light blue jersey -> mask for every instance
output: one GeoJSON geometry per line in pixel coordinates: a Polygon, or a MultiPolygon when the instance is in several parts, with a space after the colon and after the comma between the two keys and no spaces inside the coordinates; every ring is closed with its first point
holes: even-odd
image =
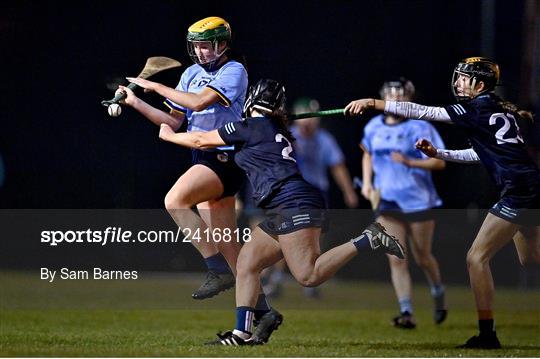
{"type": "Polygon", "coordinates": [[[214,72],[206,72],[200,65],[195,64],[187,68],[182,75],[179,83],[176,87],[177,90],[193,93],[198,93],[207,87],[213,90],[220,96],[222,100],[201,111],[195,111],[186,108],[175,103],[169,99],[166,99],[165,104],[172,110],[184,113],[188,122],[188,132],[193,131],[201,131],[206,132],[219,128],[228,123],[242,120],[241,115],[246,94],[248,82],[247,72],[242,64],[236,61],[229,61],[214,72]]]}
{"type": "Polygon", "coordinates": [[[421,138],[427,139],[433,143],[435,147],[445,148],[443,141],[434,127],[427,122],[418,120],[406,120],[396,125],[387,125],[384,121],[385,116],[381,114],[371,119],[364,129],[364,136],[361,143],[363,147],[371,155],[374,174],[374,187],[380,190],[382,199],[396,202],[405,213],[420,211],[440,206],[442,202],[437,193],[433,183],[430,171],[418,168],[409,167],[401,163],[394,162],[391,158],[391,152],[399,152],[407,157],[415,159],[424,159],[428,157],[415,148],[416,141],[421,138]]]}
{"type": "Polygon", "coordinates": [[[322,191],[327,192],[329,188],[329,182],[327,172],[328,168],[344,162],[344,156],[335,139],[326,131],[322,129],[318,129],[312,137],[304,137],[300,135],[297,127],[293,126],[291,131],[296,140],[293,144],[296,154],[297,164],[304,179],[308,182],[322,191]]]}

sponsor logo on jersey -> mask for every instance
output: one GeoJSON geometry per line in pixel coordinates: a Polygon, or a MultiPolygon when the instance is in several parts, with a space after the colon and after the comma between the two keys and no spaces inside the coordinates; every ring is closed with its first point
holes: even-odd
{"type": "Polygon", "coordinates": [[[226,153],[218,153],[217,155],[217,159],[222,162],[228,162],[229,158],[228,154],[226,153]]]}

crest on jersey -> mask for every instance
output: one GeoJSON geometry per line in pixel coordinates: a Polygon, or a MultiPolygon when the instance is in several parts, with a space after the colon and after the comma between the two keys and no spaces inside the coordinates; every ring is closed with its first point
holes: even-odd
{"type": "Polygon", "coordinates": [[[219,161],[224,163],[228,162],[229,158],[228,154],[225,152],[223,153],[218,153],[217,156],[216,156],[219,161]]]}

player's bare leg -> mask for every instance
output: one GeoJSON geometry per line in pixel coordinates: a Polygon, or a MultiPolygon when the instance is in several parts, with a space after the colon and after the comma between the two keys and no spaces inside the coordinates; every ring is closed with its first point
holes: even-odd
{"type": "MultiPolygon", "coordinates": [[[[201,165],[194,165],[181,176],[169,191],[165,197],[165,206],[171,216],[179,227],[183,228],[187,228],[194,231],[200,228],[201,231],[207,227],[200,217],[190,210],[198,204],[212,199],[219,198],[223,192],[223,186],[219,178],[212,170],[205,166],[201,165]]],[[[213,241],[192,241],[192,243],[205,258],[218,253],[217,247],[213,241]]]]}
{"type": "Polygon", "coordinates": [[[283,258],[271,267],[267,268],[261,273],[261,277],[263,281],[263,288],[266,294],[270,298],[275,298],[279,297],[282,293],[282,288],[285,275],[286,268],[287,268],[283,258]]]}
{"type": "Polygon", "coordinates": [[[429,221],[415,222],[410,223],[411,243],[411,251],[416,263],[424,272],[426,276],[431,283],[441,283],[441,278],[438,263],[432,253],[432,239],[435,227],[435,220],[427,220],[429,221]]]}
{"type": "Polygon", "coordinates": [[[197,204],[197,208],[202,219],[211,231],[217,228],[219,235],[214,241],[219,252],[223,254],[233,274],[236,274],[236,265],[238,256],[242,247],[241,243],[234,232],[237,229],[235,207],[235,198],[232,196],[216,200],[211,200],[197,204]],[[230,233],[230,239],[224,238],[225,233],[230,233]]]}
{"type": "Polygon", "coordinates": [[[301,285],[308,287],[316,286],[324,282],[330,278],[342,267],[362,250],[372,250],[381,249],[386,252],[390,252],[403,257],[404,253],[402,248],[396,240],[389,237],[382,227],[378,224],[374,223],[367,227],[360,236],[351,241],[335,247],[320,255],[319,237],[321,232],[320,228],[309,228],[301,229],[292,233],[278,236],[278,240],[286,262],[292,274],[301,285]]]}
{"type": "MultiPolygon", "coordinates": [[[[380,249],[404,257],[404,252],[398,242],[386,234],[380,224],[374,223],[364,230],[360,236],[321,255],[319,245],[320,228],[312,228],[302,229],[286,235],[279,235],[276,240],[261,229],[254,230],[252,241],[245,244],[240,253],[237,265],[237,324],[234,331],[223,334],[218,334],[219,339],[210,344],[223,343],[226,337],[235,336],[244,341],[250,340],[253,318],[256,312],[257,298],[260,292],[260,274],[264,268],[274,264],[284,256],[293,276],[304,286],[318,285],[329,278],[362,249],[376,250],[380,249]]],[[[260,318],[258,325],[251,338],[253,342],[262,343],[267,341],[270,334],[281,324],[282,316],[272,308],[260,318]]]]}
{"type": "Polygon", "coordinates": [[[475,297],[476,304],[479,311],[492,311],[494,292],[494,286],[489,263],[492,257],[506,244],[510,241],[520,226],[511,223],[492,214],[488,213],[477,236],[474,241],[467,255],[467,262],[471,284],[475,297]]]}
{"type": "Polygon", "coordinates": [[[283,316],[274,309],[268,307],[261,289],[260,280],[260,275],[263,269],[272,265],[282,258],[281,250],[277,241],[258,227],[252,231],[251,239],[244,244],[238,258],[237,271],[236,304],[237,304],[236,313],[237,322],[234,330],[224,334],[218,334],[219,339],[209,342],[208,344],[221,344],[224,337],[234,335],[249,343],[260,344],[267,342],[273,331],[277,329],[283,320],[283,316]],[[262,311],[259,307],[262,298],[267,305],[262,311]],[[253,329],[254,324],[258,327],[253,329]]]}
{"type": "MultiPolygon", "coordinates": [[[[412,282],[408,266],[408,256],[404,259],[400,259],[393,256],[387,255],[391,272],[391,279],[396,296],[400,306],[400,315],[393,318],[392,321],[393,325],[399,328],[411,329],[416,327],[416,323],[413,317],[412,296],[412,282]]],[[[407,233],[407,227],[405,223],[390,216],[381,215],[377,219],[386,229],[389,234],[399,238],[405,239],[400,242],[405,250],[407,249],[407,240],[405,240],[407,233]]]]}
{"type": "Polygon", "coordinates": [[[194,165],[181,176],[166,195],[164,205],[178,226],[189,230],[193,235],[198,231],[199,239],[194,236],[190,241],[202,255],[209,269],[205,283],[193,294],[193,299],[203,299],[211,297],[234,286],[234,277],[225,259],[219,252],[217,245],[211,237],[207,238],[207,225],[191,208],[200,203],[219,198],[223,192],[223,186],[218,176],[208,167],[201,165],[194,165]]]}
{"type": "Polygon", "coordinates": [[[411,236],[411,251],[416,262],[423,270],[430,285],[432,295],[435,303],[434,307],[433,318],[436,324],[442,323],[446,318],[447,314],[444,289],[442,282],[438,263],[432,252],[432,242],[435,226],[435,220],[426,220],[428,221],[413,222],[409,225],[411,236]]]}
{"type": "Polygon", "coordinates": [[[271,266],[283,258],[280,246],[277,241],[257,226],[251,234],[251,240],[244,244],[238,258],[237,271],[237,276],[236,299],[237,306],[255,307],[257,297],[260,293],[260,275],[263,269],[271,266]]]}
{"type": "Polygon", "coordinates": [[[472,337],[463,347],[473,347],[496,348],[500,347],[495,331],[493,316],[493,302],[495,289],[489,263],[491,259],[501,248],[511,240],[519,228],[519,226],[498,217],[490,213],[488,213],[467,255],[467,263],[470,279],[471,287],[475,297],[476,306],[478,313],[480,335],[476,337],[472,337]]]}
{"type": "MultiPolygon", "coordinates": [[[[316,262],[320,255],[319,238],[321,232],[320,228],[305,228],[289,234],[281,235],[278,238],[285,260],[292,274],[299,283],[304,286],[314,286],[318,284],[323,275],[335,273],[340,266],[332,265],[333,261],[328,263],[336,270],[327,271],[327,273],[320,273],[320,269],[316,266],[316,262]]],[[[356,255],[357,251],[352,243],[345,243],[346,246],[335,251],[339,257],[334,258],[334,263],[339,263],[341,258],[350,259],[356,255]]],[[[319,263],[319,268],[325,259],[324,258],[319,263]]]]}
{"type": "Polygon", "coordinates": [[[540,265],[540,225],[535,227],[523,227],[515,234],[513,238],[520,262],[524,266],[536,265],[540,265]]]}

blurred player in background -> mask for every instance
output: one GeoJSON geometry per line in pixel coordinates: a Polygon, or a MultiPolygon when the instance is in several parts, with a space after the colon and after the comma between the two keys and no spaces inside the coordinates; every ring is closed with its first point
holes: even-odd
{"type": "MultiPolygon", "coordinates": [[[[429,283],[434,301],[433,319],[435,323],[440,324],[445,320],[447,314],[444,289],[437,260],[432,253],[432,242],[435,226],[432,209],[443,205],[433,183],[430,171],[444,169],[445,161],[427,157],[415,148],[415,142],[422,137],[428,138],[439,146],[445,146],[436,130],[430,123],[423,121],[415,121],[398,116],[381,114],[371,119],[364,129],[364,135],[360,146],[363,151],[362,168],[363,179],[362,194],[368,201],[378,197],[377,203],[373,203],[376,218],[390,233],[398,238],[410,238],[411,250],[416,263],[421,267],[429,283]]],[[[407,261],[388,256],[391,272],[392,283],[400,306],[400,314],[393,319],[393,324],[400,328],[416,328],[416,322],[413,315],[412,294],[412,283],[407,261]]],[[[381,98],[388,101],[409,101],[414,97],[415,89],[412,82],[404,78],[385,82],[380,91],[381,98]]],[[[401,244],[406,245],[405,239],[401,244]]]]}
{"type": "MultiPolygon", "coordinates": [[[[327,206],[329,203],[329,194],[330,182],[328,176],[329,171],[342,193],[345,205],[349,208],[356,208],[358,204],[358,198],[353,186],[350,175],[345,163],[344,155],[334,137],[327,131],[320,127],[320,118],[305,118],[293,122],[291,128],[291,132],[295,140],[293,145],[297,156],[297,163],[301,173],[305,180],[320,190],[326,200],[327,206]]],[[[320,106],[317,100],[309,98],[300,98],[294,102],[293,109],[295,113],[299,113],[316,112],[320,110],[320,106]]]]}
{"type": "MultiPolygon", "coordinates": [[[[349,208],[356,208],[358,204],[358,198],[353,186],[350,175],[345,163],[344,155],[334,137],[327,131],[320,128],[320,118],[307,118],[294,121],[290,129],[295,140],[293,146],[296,156],[297,164],[302,175],[306,181],[320,190],[328,207],[330,182],[328,176],[329,171],[342,193],[345,205],[349,208]]],[[[285,268],[285,263],[282,259],[271,269],[271,273],[266,275],[264,290],[267,295],[276,297],[281,294],[285,268]]],[[[304,97],[296,100],[293,105],[293,113],[301,113],[316,112],[320,110],[319,102],[314,99],[304,97]]],[[[321,295],[317,287],[307,287],[303,289],[306,296],[316,298],[321,295]]]]}
{"type": "MultiPolygon", "coordinates": [[[[448,160],[460,160],[476,158],[484,165],[501,192],[500,199],[489,211],[467,255],[467,263],[471,285],[475,298],[478,317],[479,335],[471,337],[461,348],[476,348],[493,349],[502,347],[496,335],[493,312],[494,284],[489,264],[491,259],[503,246],[513,239],[521,264],[540,263],[540,171],[528,153],[517,122],[521,118],[532,119],[532,114],[525,111],[519,111],[515,105],[504,100],[493,93],[500,77],[499,65],[492,60],[484,57],[471,57],[463,60],[455,67],[451,84],[453,93],[458,103],[447,107],[437,107],[425,106],[412,103],[367,99],[353,101],[346,106],[346,111],[352,115],[360,114],[369,109],[374,109],[405,118],[415,118],[452,123],[464,130],[471,141],[473,153],[469,150],[456,151],[436,150],[437,158],[448,160]]],[[[421,140],[417,146],[429,154],[429,144],[421,140]]]]}
{"type": "MultiPolygon", "coordinates": [[[[188,121],[187,131],[209,131],[231,122],[240,121],[248,82],[246,70],[241,60],[231,49],[231,27],[224,19],[217,17],[208,17],[193,24],[188,29],[187,42],[189,54],[195,64],[186,69],[175,89],[158,83],[138,78],[128,78],[129,81],[135,83],[147,91],[154,91],[166,98],[165,105],[170,109],[169,114],[157,109],[135,96],[129,88],[121,86],[119,90],[128,93],[124,103],[134,108],[156,125],[167,124],[176,131],[180,128],[184,120],[188,121]]],[[[236,227],[235,202],[234,196],[244,181],[244,172],[234,163],[234,146],[223,146],[210,150],[193,149],[192,154],[193,165],[176,182],[165,197],[165,206],[178,226],[202,233],[207,229],[217,229],[234,231],[236,227]],[[200,217],[190,210],[195,205],[199,211],[200,217]]],[[[201,238],[200,242],[194,239],[190,240],[203,257],[208,268],[206,280],[201,287],[192,294],[193,299],[206,299],[234,286],[235,282],[234,275],[237,259],[241,246],[237,241],[224,242],[220,241],[214,242],[212,238],[201,238]]]]}
{"type": "Polygon", "coordinates": [[[238,144],[240,149],[235,159],[240,167],[245,170],[252,186],[254,199],[259,207],[266,210],[265,219],[253,231],[250,239],[243,246],[238,259],[237,272],[236,300],[237,322],[234,330],[221,334],[212,344],[233,346],[266,343],[271,333],[281,324],[282,318],[275,320],[275,310],[271,310],[257,321],[257,328],[253,331],[255,307],[260,291],[260,275],[262,270],[284,258],[294,277],[304,286],[316,286],[330,278],[359,252],[379,250],[404,258],[404,253],[398,241],[384,233],[384,229],[379,223],[373,223],[364,230],[361,235],[324,253],[320,253],[319,238],[327,220],[324,200],[319,190],[304,180],[297,167],[292,144],[293,139],[286,126],[285,107],[285,88],[276,81],[264,79],[250,88],[244,111],[248,117],[244,121],[227,124],[217,130],[208,132],[174,133],[166,123],[161,126],[160,138],[184,146],[194,148],[211,148],[228,144],[238,144]]]}

